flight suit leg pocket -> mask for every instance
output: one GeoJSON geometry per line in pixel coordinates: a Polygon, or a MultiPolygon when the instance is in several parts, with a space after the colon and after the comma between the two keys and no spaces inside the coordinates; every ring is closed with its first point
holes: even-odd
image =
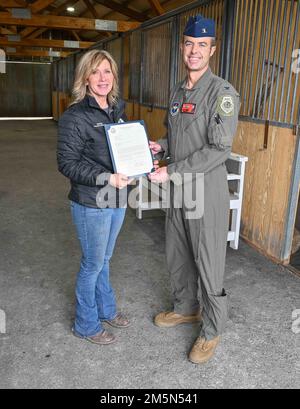
{"type": "Polygon", "coordinates": [[[204,309],[206,313],[208,319],[206,320],[207,324],[203,329],[205,333],[203,334],[205,338],[209,340],[214,338],[220,335],[224,332],[226,325],[228,313],[228,301],[227,296],[223,288],[222,294],[218,295],[208,294],[206,301],[209,305],[204,305],[204,309]]]}

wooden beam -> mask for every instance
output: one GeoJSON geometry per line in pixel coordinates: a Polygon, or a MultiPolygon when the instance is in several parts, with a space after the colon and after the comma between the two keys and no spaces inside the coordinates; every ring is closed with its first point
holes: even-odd
{"type": "Polygon", "coordinates": [[[38,50],[25,50],[21,49],[23,50],[16,50],[16,52],[6,51],[6,55],[13,56],[23,56],[42,57],[51,57],[64,58],[70,55],[72,53],[66,52],[55,52],[54,56],[50,51],[38,50]],[[58,53],[60,54],[55,54],[58,53]]]}
{"type": "Polygon", "coordinates": [[[31,19],[17,18],[11,17],[11,13],[0,13],[0,25],[18,25],[30,27],[38,27],[60,29],[90,30],[94,31],[123,32],[139,27],[141,23],[135,22],[121,21],[99,20],[85,18],[67,17],[48,15],[33,15],[31,19]]]}
{"type": "Polygon", "coordinates": [[[7,27],[0,27],[0,35],[17,35],[17,27],[15,26],[10,26],[9,28],[7,27]]]}
{"type": "Polygon", "coordinates": [[[95,19],[99,19],[101,18],[98,13],[94,7],[90,2],[89,0],[83,0],[83,1],[87,7],[87,8],[93,16],[95,19]]]}
{"type": "Polygon", "coordinates": [[[4,37],[0,37],[0,45],[4,46],[15,47],[22,46],[29,47],[27,46],[34,47],[38,47],[61,48],[68,49],[72,48],[79,49],[84,49],[92,46],[95,42],[79,41],[73,42],[61,40],[38,39],[24,39],[20,41],[10,41],[4,37]]]}
{"type": "Polygon", "coordinates": [[[25,9],[28,5],[26,0],[16,0],[14,1],[22,7],[25,7],[25,9]]]}
{"type": "MultiPolygon", "coordinates": [[[[101,19],[101,17],[98,13],[94,6],[91,5],[90,0],[83,0],[88,9],[92,14],[95,18],[100,19],[101,19]]],[[[102,33],[102,37],[105,38],[110,36],[110,34],[103,32],[102,33]]],[[[80,17],[84,14],[85,14],[86,10],[82,14],[81,12],[80,17]]],[[[75,31],[74,32],[75,34],[75,31]]]]}
{"type": "MultiPolygon", "coordinates": [[[[110,37],[111,34],[106,32],[102,32],[100,35],[101,38],[105,38],[110,37]]],[[[85,17],[86,13],[89,9],[89,7],[79,14],[79,17],[85,17]]],[[[94,8],[94,12],[93,12],[90,10],[93,14],[98,16],[97,18],[103,19],[103,17],[101,16],[99,17],[98,11],[93,7],[94,8]]],[[[77,34],[80,35],[80,31],[78,31],[77,34]]],[[[88,0],[87,1],[90,5],[90,0],[88,0]]],[[[99,35],[98,33],[97,38],[99,35]]],[[[82,0],[84,1],[86,0],[82,0]]]]}
{"type": "Polygon", "coordinates": [[[148,0],[150,4],[156,15],[161,15],[165,13],[165,11],[160,3],[160,1],[158,0],[148,0]]]}
{"type": "Polygon", "coordinates": [[[38,37],[42,34],[48,30],[49,29],[40,28],[42,29],[35,30],[37,29],[32,29],[33,31],[30,35],[30,37],[28,38],[34,39],[38,37]]]}
{"type": "Polygon", "coordinates": [[[0,0],[0,6],[4,8],[27,8],[28,6],[28,5],[25,1],[9,0],[0,0]]]}
{"type": "MultiPolygon", "coordinates": [[[[185,5],[179,0],[165,0],[161,2],[164,7],[165,7],[166,11],[169,11],[170,9],[174,9],[180,6],[185,5]]],[[[113,19],[116,13],[112,11],[102,16],[103,19],[113,19]]],[[[128,6],[135,3],[134,2],[133,0],[128,0],[123,3],[122,4],[127,7],[128,6]]],[[[98,42],[102,39],[99,35],[98,33],[96,36],[92,38],[92,41],[98,42]]],[[[148,8],[144,13],[150,13],[152,10],[152,8],[148,8]]]]}
{"type": "Polygon", "coordinates": [[[73,30],[71,30],[71,32],[76,41],[81,41],[81,39],[77,32],[73,30]]]}
{"type": "Polygon", "coordinates": [[[134,10],[112,0],[95,0],[96,2],[97,3],[102,5],[106,7],[119,13],[129,17],[137,21],[142,21],[140,22],[146,21],[149,17],[143,13],[138,12],[134,10]]]}
{"type": "Polygon", "coordinates": [[[29,5],[29,7],[34,14],[38,13],[43,10],[47,8],[50,5],[56,1],[54,0],[38,0],[33,3],[34,4],[29,5]]]}
{"type": "Polygon", "coordinates": [[[10,27],[10,29],[0,27],[0,34],[3,35],[16,35],[17,31],[16,32],[15,27],[11,26],[13,27],[10,27]]]}
{"type": "MultiPolygon", "coordinates": [[[[93,39],[93,41],[97,42],[105,38],[107,38],[111,36],[111,34],[106,32],[102,32],[101,34],[97,34],[93,39]]],[[[107,16],[109,16],[107,19],[109,20],[114,18],[109,18],[113,15],[114,17],[115,13],[114,11],[109,11],[111,12],[107,13],[103,16],[101,16],[102,19],[106,19],[107,16]]],[[[126,0],[122,5],[123,7],[127,7],[128,4],[130,4],[130,0],[126,0]]],[[[80,17],[84,17],[86,13],[87,10],[84,10],[80,15],[80,17]]],[[[80,35],[80,32],[79,33],[80,35]]]]}
{"type": "MultiPolygon", "coordinates": [[[[72,6],[78,2],[78,0],[75,0],[71,1],[67,1],[57,8],[55,10],[53,13],[50,14],[54,15],[58,15],[62,12],[65,11],[68,6],[72,6]]],[[[32,33],[35,33],[36,29],[37,28],[27,27],[20,32],[21,38],[31,36],[32,33]]],[[[43,10],[42,6],[40,6],[40,10],[38,10],[39,12],[43,10]]],[[[47,30],[48,29],[44,29],[44,30],[40,32],[40,34],[47,30]]],[[[34,38],[37,36],[33,37],[34,38]]]]}
{"type": "Polygon", "coordinates": [[[79,0],[66,0],[66,1],[59,6],[60,7],[55,8],[51,6],[49,9],[51,15],[58,15],[62,13],[66,12],[67,7],[71,7],[75,5],[75,4],[79,2],[79,0]]]}

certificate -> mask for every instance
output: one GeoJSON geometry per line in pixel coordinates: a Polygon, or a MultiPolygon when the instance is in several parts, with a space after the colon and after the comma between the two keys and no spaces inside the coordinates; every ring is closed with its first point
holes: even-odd
{"type": "Polygon", "coordinates": [[[131,121],[127,122],[114,124],[104,124],[107,139],[115,173],[121,173],[129,177],[136,177],[151,172],[154,166],[151,152],[149,147],[149,143],[144,123],[144,121],[131,121]]]}

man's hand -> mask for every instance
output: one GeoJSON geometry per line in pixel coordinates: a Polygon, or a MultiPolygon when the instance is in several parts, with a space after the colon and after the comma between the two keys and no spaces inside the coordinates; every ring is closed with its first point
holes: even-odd
{"type": "Polygon", "coordinates": [[[149,141],[149,146],[153,155],[155,155],[161,152],[162,152],[162,146],[159,144],[153,141],[149,141]]]}
{"type": "Polygon", "coordinates": [[[115,174],[110,175],[109,184],[112,186],[116,188],[122,189],[132,182],[133,180],[133,178],[129,179],[126,175],[119,173],[115,174]]]}
{"type": "Polygon", "coordinates": [[[152,182],[159,183],[163,183],[167,182],[170,178],[168,173],[167,172],[167,167],[165,166],[160,168],[159,168],[154,172],[149,174],[148,176],[150,181],[152,182]]]}

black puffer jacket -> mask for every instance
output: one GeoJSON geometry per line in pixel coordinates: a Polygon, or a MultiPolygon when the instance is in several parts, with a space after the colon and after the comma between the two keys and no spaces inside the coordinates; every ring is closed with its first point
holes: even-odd
{"type": "MultiPolygon", "coordinates": [[[[108,113],[101,109],[96,101],[93,97],[87,95],[82,101],[69,107],[60,118],[58,126],[58,138],[57,155],[58,169],[65,176],[70,179],[71,185],[71,189],[68,198],[73,201],[86,206],[95,208],[99,207],[99,191],[105,187],[106,193],[108,189],[115,190],[107,184],[110,174],[114,172],[108,145],[105,134],[103,124],[112,122],[116,123],[126,121],[126,116],[124,111],[125,105],[123,101],[119,101],[117,105],[108,113]],[[96,199],[98,194],[98,206],[96,199]]],[[[119,201],[114,200],[109,203],[107,201],[107,207],[119,207],[119,201]]]]}

